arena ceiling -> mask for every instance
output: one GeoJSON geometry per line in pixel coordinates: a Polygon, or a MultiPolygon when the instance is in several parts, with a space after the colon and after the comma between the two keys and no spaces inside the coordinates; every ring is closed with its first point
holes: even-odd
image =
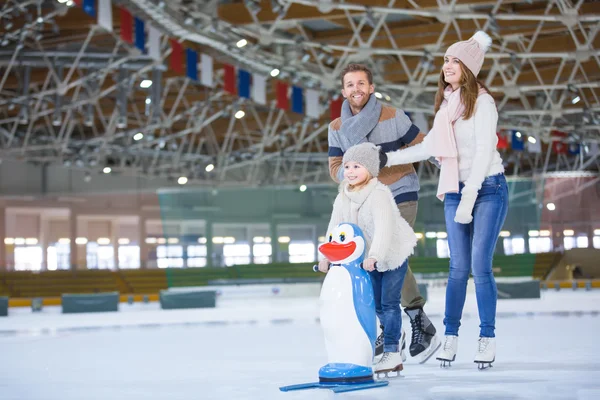
{"type": "MultiPolygon", "coordinates": [[[[466,39],[481,28],[492,36],[493,42],[480,76],[496,97],[502,131],[517,130],[543,144],[541,152],[504,150],[507,173],[525,178],[559,171],[596,176],[599,169],[597,146],[600,136],[600,2],[561,0],[540,1],[490,0],[372,0],[354,1],[312,0],[212,1],[190,0],[113,0],[113,32],[105,30],[79,6],[63,0],[1,0],[0,13],[0,156],[42,164],[58,164],[95,174],[110,166],[112,174],[174,178],[185,176],[191,184],[218,186],[244,186],[330,183],[326,166],[327,152],[328,101],[339,93],[339,71],[350,62],[363,62],[374,70],[376,87],[383,101],[410,112],[432,116],[433,100],[444,50],[453,42],[466,39]],[[183,45],[214,57],[215,86],[211,89],[169,69],[169,37],[179,39],[183,45]],[[266,107],[223,91],[222,65],[226,63],[268,76],[275,67],[282,72],[269,80],[266,107]],[[156,27],[163,35],[160,60],[154,60],[120,38],[119,6],[156,27]],[[276,79],[320,91],[321,118],[315,119],[275,108],[276,79]],[[552,139],[582,145],[579,154],[557,154],[552,151],[552,139]],[[154,81],[150,88],[139,87],[144,78],[154,81]],[[243,108],[247,116],[237,120],[235,112],[243,108]],[[242,38],[249,43],[240,49],[235,44],[242,38]],[[145,136],[140,140],[133,140],[137,132],[145,136]],[[557,137],[555,131],[567,133],[557,137]]],[[[438,170],[423,162],[418,169],[423,180],[434,178],[438,170]]]]}

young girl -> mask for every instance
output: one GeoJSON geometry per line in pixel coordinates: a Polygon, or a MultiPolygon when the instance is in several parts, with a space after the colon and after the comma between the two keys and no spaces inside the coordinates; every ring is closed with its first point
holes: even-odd
{"type": "Polygon", "coordinates": [[[490,366],[495,359],[495,324],[497,289],[492,270],[492,259],[497,240],[508,210],[508,193],[502,160],[496,149],[498,116],[494,100],[485,86],[476,78],[482,66],[485,53],[491,44],[491,38],[481,30],[468,40],[455,43],[448,48],[440,74],[435,102],[435,116],[433,128],[422,143],[404,150],[388,154],[388,165],[404,164],[436,157],[441,164],[438,192],[438,198],[443,201],[450,253],[450,269],[446,293],[445,326],[445,341],[443,349],[437,357],[443,365],[454,360],[457,352],[458,332],[464,304],[469,273],[474,277],[480,322],[480,334],[475,361],[480,368],[490,366]]]}
{"type": "MultiPolygon", "coordinates": [[[[400,300],[402,287],[407,268],[406,260],[412,253],[417,239],[411,227],[401,216],[389,188],[377,180],[380,168],[385,165],[385,154],[381,152],[379,147],[371,143],[362,143],[348,149],[343,157],[344,179],[339,186],[339,193],[335,200],[328,229],[330,233],[340,222],[348,222],[356,224],[362,229],[367,245],[363,268],[369,272],[373,285],[377,317],[383,326],[384,342],[384,354],[374,368],[374,373],[383,373],[393,371],[401,371],[403,367],[399,346],[401,331],[401,323],[400,300]]],[[[319,262],[319,270],[326,273],[330,262],[325,259],[319,262]]]]}

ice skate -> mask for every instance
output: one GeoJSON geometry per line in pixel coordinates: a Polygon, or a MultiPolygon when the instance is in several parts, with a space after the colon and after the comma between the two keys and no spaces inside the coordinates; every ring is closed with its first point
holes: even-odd
{"type": "Polygon", "coordinates": [[[484,370],[492,367],[492,364],[495,360],[496,347],[495,338],[485,337],[479,337],[478,346],[477,352],[475,356],[474,362],[478,364],[479,370],[484,370]]]}
{"type": "Polygon", "coordinates": [[[436,359],[440,361],[440,368],[450,367],[452,362],[455,360],[457,351],[458,343],[458,336],[450,335],[446,335],[443,347],[438,355],[436,359]]]}
{"type": "Polygon", "coordinates": [[[383,355],[379,361],[374,367],[374,372],[378,379],[385,378],[400,377],[400,373],[403,369],[402,358],[399,352],[384,352],[383,355]],[[390,375],[391,372],[396,373],[390,375]]]}
{"type": "MultiPolygon", "coordinates": [[[[375,346],[375,350],[374,365],[379,361],[379,357],[383,352],[384,343],[383,326],[381,326],[382,331],[376,340],[375,346]]],[[[406,337],[405,332],[403,329],[402,332],[400,343],[402,361],[405,362],[407,358],[405,351],[406,343],[406,337]]]]}
{"type": "Polygon", "coordinates": [[[416,358],[419,363],[424,363],[440,348],[441,344],[440,340],[436,335],[436,329],[427,316],[421,308],[416,308],[418,309],[405,310],[411,321],[412,332],[411,343],[409,349],[411,356],[416,358]]]}

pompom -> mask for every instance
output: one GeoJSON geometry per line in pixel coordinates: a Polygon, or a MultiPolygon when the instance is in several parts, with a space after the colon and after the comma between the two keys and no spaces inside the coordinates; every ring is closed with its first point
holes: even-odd
{"type": "Polygon", "coordinates": [[[478,31],[473,35],[472,39],[479,43],[480,48],[485,52],[490,48],[492,41],[491,37],[489,35],[482,31],[478,31]]]}

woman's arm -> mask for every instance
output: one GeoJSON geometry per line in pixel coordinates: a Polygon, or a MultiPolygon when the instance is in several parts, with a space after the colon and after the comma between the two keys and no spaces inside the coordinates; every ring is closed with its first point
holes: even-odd
{"type": "Polygon", "coordinates": [[[425,136],[422,142],[410,147],[392,152],[386,153],[388,160],[386,166],[400,165],[407,164],[429,159],[431,156],[426,149],[426,145],[428,136],[425,136]]]}

